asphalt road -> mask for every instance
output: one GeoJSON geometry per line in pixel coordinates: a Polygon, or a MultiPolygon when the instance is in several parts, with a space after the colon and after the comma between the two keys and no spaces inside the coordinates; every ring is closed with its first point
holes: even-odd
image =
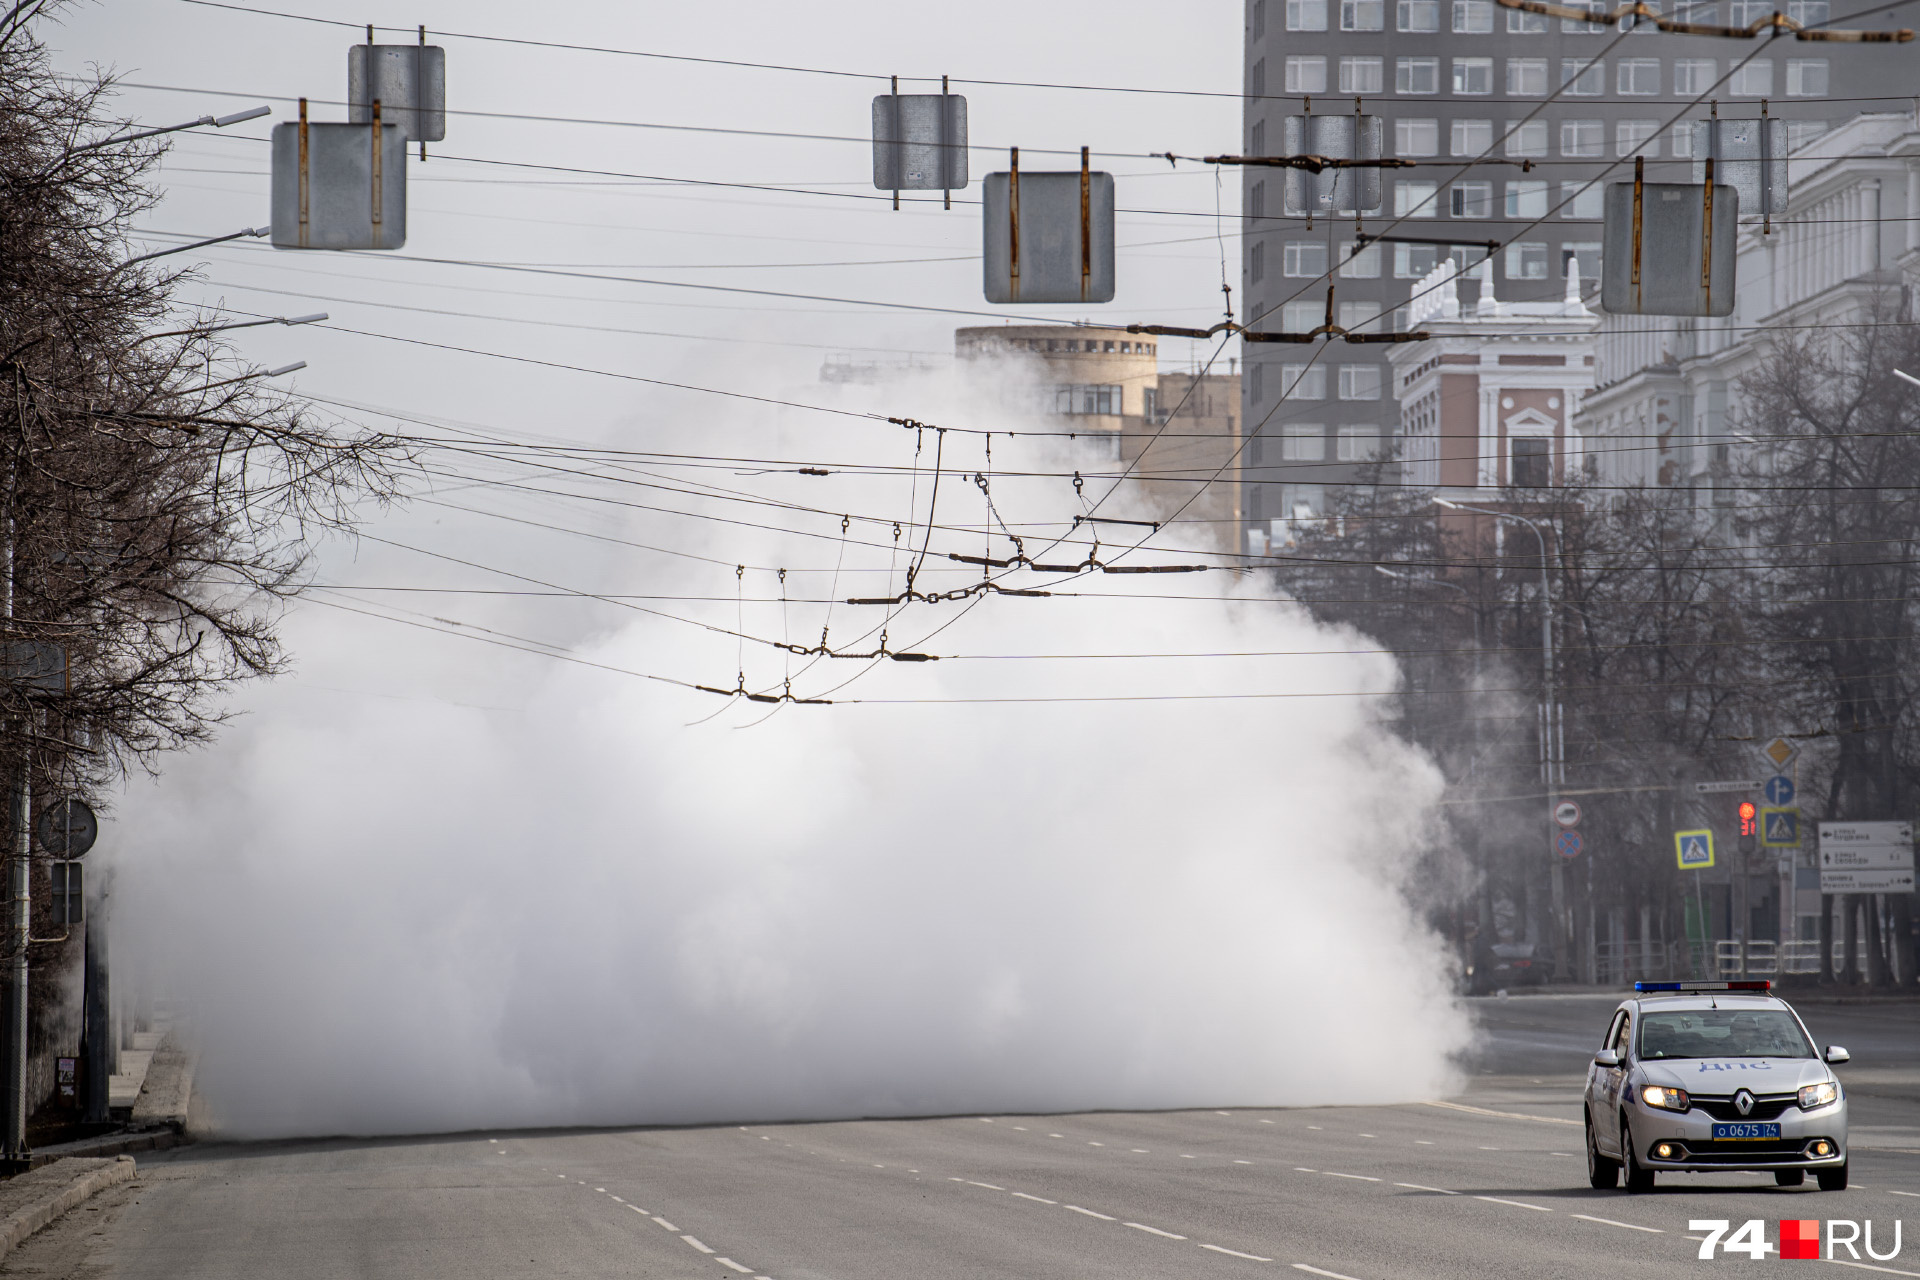
{"type": "MultiPolygon", "coordinates": [[[[1586,1188],[1577,1120],[1577,1075],[1612,1001],[1589,996],[1479,1001],[1474,1087],[1453,1101],[1379,1107],[945,1118],[688,1129],[481,1134],[401,1140],[199,1145],[143,1163],[141,1181],[31,1241],[0,1266],[0,1274],[217,1280],[275,1277],[747,1277],[788,1280],[1314,1275],[1369,1280],[1511,1277],[1667,1277],[1698,1266],[1689,1219],[1759,1219],[1802,1218],[1872,1220],[1882,1254],[1897,1219],[1920,1211],[1920,1005],[1806,1007],[1817,1038],[1847,1044],[1860,1064],[1845,1077],[1882,1082],[1854,1094],[1853,1188],[1843,1194],[1773,1187],[1771,1178],[1734,1174],[1666,1176],[1650,1196],[1586,1188]]],[[[1874,1265],[1881,1273],[1920,1276],[1920,1230],[1904,1230],[1902,1255],[1874,1265]]]]}

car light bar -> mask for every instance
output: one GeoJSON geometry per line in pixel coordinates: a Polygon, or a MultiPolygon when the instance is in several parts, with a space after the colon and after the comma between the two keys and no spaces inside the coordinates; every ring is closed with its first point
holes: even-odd
{"type": "Polygon", "coordinates": [[[1769,991],[1772,985],[1771,980],[1756,980],[1726,981],[1634,982],[1634,990],[1638,992],[1658,992],[1662,991],[1687,992],[1769,991]]]}

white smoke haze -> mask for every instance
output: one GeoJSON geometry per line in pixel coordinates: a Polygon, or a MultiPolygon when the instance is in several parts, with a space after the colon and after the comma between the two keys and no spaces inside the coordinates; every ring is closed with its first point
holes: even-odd
{"type": "MultiPolygon", "coordinates": [[[[1321,626],[1251,582],[1213,574],[1080,580],[1069,588],[1103,597],[914,605],[890,625],[889,645],[947,655],[1331,652],[1309,657],[883,663],[832,697],[853,699],[1291,693],[1262,699],[763,707],[303,603],[287,619],[298,672],[249,691],[223,741],[132,787],[116,819],[115,962],[191,1008],[203,1056],[196,1083],[223,1133],[262,1136],[1015,1111],[1396,1101],[1445,1092],[1466,1033],[1439,946],[1396,887],[1433,821],[1439,774],[1381,724],[1384,698],[1318,695],[1393,689],[1398,672],[1361,637],[1321,626]]],[[[809,645],[819,641],[824,605],[733,604],[737,561],[745,597],[778,597],[777,566],[799,599],[892,594],[888,551],[851,546],[836,580],[838,542],[437,481],[432,497],[722,559],[721,566],[556,534],[423,503],[373,522],[372,535],[587,590],[726,598],[648,606],[809,645]]],[[[317,597],[565,641],[585,660],[731,688],[738,664],[734,639],[618,608],[553,599],[323,592],[317,597]]],[[[839,463],[911,460],[913,437],[895,426],[659,393],[597,439],[622,447],[839,463]]],[[[742,467],[669,474],[836,510],[906,518],[909,477],[741,477],[742,467]]],[[[526,587],[371,541],[328,548],[316,576],[326,583],[526,587]]],[[[534,475],[529,483],[838,534],[838,519],[534,475]]],[[[866,667],[746,645],[747,684],[817,695],[866,667]]],[[[931,382],[843,396],[952,425],[1006,427],[1007,418],[931,382]]],[[[1063,523],[1082,508],[1067,481],[1001,479],[993,493],[1007,521],[1063,523]]],[[[947,476],[939,519],[974,525],[986,517],[978,487],[947,476]]],[[[950,589],[973,578],[939,554],[986,544],[937,535],[922,588],[950,589]]],[[[998,438],[994,468],[1059,471],[1066,456],[998,438]]],[[[885,611],[837,605],[831,641],[850,647],[885,611]]],[[[953,434],[946,464],[983,468],[980,439],[953,434]]],[[[597,433],[565,415],[520,429],[576,439],[597,433]]],[[[887,526],[854,524],[852,537],[890,545],[887,526]]],[[[831,390],[795,381],[792,398],[821,401],[831,390]]],[[[1064,469],[1111,467],[1083,452],[1064,469]]]]}

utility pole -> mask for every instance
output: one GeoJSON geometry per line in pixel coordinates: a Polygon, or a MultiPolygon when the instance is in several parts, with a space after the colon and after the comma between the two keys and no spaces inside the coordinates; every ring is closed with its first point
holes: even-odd
{"type": "Polygon", "coordinates": [[[85,1124],[107,1124],[110,1120],[110,1079],[113,1072],[114,1051],[109,983],[108,941],[105,914],[107,895],[103,887],[85,911],[84,946],[83,1045],[85,1089],[82,1119],[85,1124]]]}
{"type": "MultiPolygon", "coordinates": [[[[30,1153],[26,1139],[28,1040],[28,946],[31,922],[30,875],[30,807],[32,714],[29,710],[20,726],[19,753],[10,797],[7,869],[8,896],[5,929],[5,981],[0,987],[0,1098],[0,1167],[16,1170],[28,1168],[30,1153]]],[[[14,514],[14,473],[10,470],[7,497],[7,524],[0,606],[4,608],[9,645],[13,644],[16,585],[16,522],[14,514]]]]}

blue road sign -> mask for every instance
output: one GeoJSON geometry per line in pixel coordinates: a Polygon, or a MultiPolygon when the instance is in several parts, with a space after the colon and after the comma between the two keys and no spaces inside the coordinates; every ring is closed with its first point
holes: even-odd
{"type": "Polygon", "coordinates": [[[1561,857],[1570,859],[1579,855],[1582,850],[1583,838],[1577,830],[1567,829],[1559,832],[1555,838],[1556,851],[1561,857]]]}
{"type": "Polygon", "coordinates": [[[1682,870],[1711,868],[1714,864],[1714,854],[1711,830],[1675,832],[1678,868],[1682,870]]]}
{"type": "Polygon", "coordinates": [[[1797,791],[1792,779],[1784,774],[1778,774],[1768,779],[1763,789],[1763,795],[1768,804],[1774,806],[1784,806],[1791,805],[1797,791]]]}
{"type": "Polygon", "coordinates": [[[1762,844],[1767,847],[1796,847],[1800,844],[1799,813],[1798,808],[1766,808],[1761,811],[1761,826],[1762,844]]]}

